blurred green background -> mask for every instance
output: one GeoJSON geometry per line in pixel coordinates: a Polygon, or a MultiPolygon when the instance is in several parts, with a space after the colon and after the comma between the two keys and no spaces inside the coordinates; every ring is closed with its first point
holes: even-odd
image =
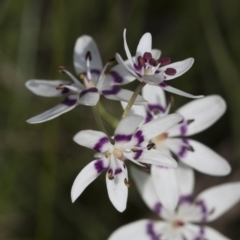
{"type": "MultiPolygon", "coordinates": [[[[213,127],[194,137],[210,146],[230,161],[233,168],[231,175],[224,177],[212,177],[197,173],[196,193],[210,186],[229,181],[240,180],[240,69],[240,0],[184,0],[160,1],[147,0],[122,1],[102,0],[67,0],[0,0],[0,6],[0,125],[0,240],[101,240],[107,239],[111,232],[123,224],[146,217],[154,217],[145,205],[132,184],[129,192],[128,209],[123,213],[118,213],[111,204],[107,195],[104,174],[88,187],[76,203],[72,204],[70,198],[70,189],[77,174],[93,157],[93,152],[79,146],[72,141],[72,137],[81,129],[96,129],[90,109],[84,106],[79,106],[72,111],[54,120],[37,125],[28,125],[25,120],[54,106],[59,100],[38,97],[27,90],[24,85],[27,79],[68,79],[58,72],[58,66],[63,65],[73,72],[73,49],[76,39],[84,33],[93,36],[99,47],[104,63],[118,52],[125,56],[122,35],[124,27],[128,29],[127,37],[130,49],[134,53],[138,42],[143,33],[150,31],[153,36],[153,46],[162,50],[164,56],[170,56],[174,62],[193,56],[196,61],[191,70],[170,84],[193,94],[221,94],[228,103],[228,111],[213,127]]],[[[220,219],[210,224],[232,239],[239,239],[240,203],[220,219]]],[[[108,110],[118,118],[122,112],[119,102],[102,100],[108,110]]],[[[190,99],[175,96],[175,107],[179,107],[190,99]]],[[[110,126],[106,124],[108,130],[113,131],[110,126]]],[[[130,88],[135,88],[133,83],[130,88]]]]}

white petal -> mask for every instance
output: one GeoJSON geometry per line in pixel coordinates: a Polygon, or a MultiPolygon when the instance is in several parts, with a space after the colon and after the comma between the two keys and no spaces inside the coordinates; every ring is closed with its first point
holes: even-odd
{"type": "Polygon", "coordinates": [[[178,95],[183,96],[190,98],[202,98],[203,96],[204,95],[200,95],[196,96],[185,92],[180,90],[168,85],[164,82],[162,84],[161,82],[159,86],[163,88],[164,90],[178,95]]]}
{"type": "Polygon", "coordinates": [[[133,167],[131,167],[130,171],[134,181],[140,194],[142,198],[146,204],[151,210],[159,215],[160,215],[161,211],[161,205],[154,186],[152,177],[147,173],[142,170],[138,170],[137,168],[133,167]]]}
{"type": "Polygon", "coordinates": [[[155,86],[147,85],[143,88],[142,93],[143,97],[148,101],[148,104],[153,105],[159,105],[163,107],[164,108],[166,108],[166,101],[165,94],[161,87],[155,86]]]}
{"type": "MultiPolygon", "coordinates": [[[[170,144],[169,147],[181,160],[184,164],[186,164],[203,173],[215,176],[223,176],[229,174],[231,170],[231,168],[229,164],[226,160],[206,146],[196,141],[188,139],[188,144],[192,147],[194,151],[190,151],[185,148],[175,152],[175,148],[174,150],[170,144]]],[[[171,139],[172,143],[173,141],[177,141],[180,139],[171,139]]]]}
{"type": "Polygon", "coordinates": [[[205,231],[204,236],[207,238],[205,239],[212,240],[230,240],[229,238],[223,235],[219,232],[212,228],[207,226],[204,227],[204,233],[205,231]]]}
{"type": "Polygon", "coordinates": [[[152,165],[151,168],[151,174],[156,192],[161,203],[166,209],[173,210],[176,208],[178,201],[179,197],[178,186],[175,169],[168,168],[164,168],[152,165]]]}
{"type": "Polygon", "coordinates": [[[98,103],[100,96],[100,95],[97,88],[90,88],[85,90],[84,90],[80,93],[79,102],[81,104],[89,106],[94,106],[98,103]]]}
{"type": "Polygon", "coordinates": [[[72,202],[73,202],[78,198],[88,185],[96,179],[102,172],[108,168],[109,164],[109,160],[105,158],[101,159],[99,159],[91,162],[83,168],[74,181],[71,191],[71,196],[72,202]]]}
{"type": "Polygon", "coordinates": [[[201,99],[194,100],[188,103],[176,111],[176,112],[182,114],[185,120],[194,120],[192,123],[187,126],[187,131],[185,135],[189,136],[197,133],[202,131],[206,129],[216,122],[224,113],[226,110],[226,103],[223,98],[217,95],[210,95],[212,96],[208,96],[201,99]]]}
{"type": "Polygon", "coordinates": [[[153,58],[157,60],[159,59],[161,55],[161,51],[157,49],[153,49],[151,50],[152,56],[153,58]]]}
{"type": "Polygon", "coordinates": [[[143,219],[123,226],[114,231],[108,239],[109,240],[148,240],[152,239],[147,230],[148,226],[151,222],[150,220],[144,219],[143,219]]]}
{"type": "MultiPolygon", "coordinates": [[[[108,176],[108,174],[106,174],[106,179],[108,195],[110,200],[114,206],[119,212],[123,212],[126,208],[128,193],[128,188],[125,184],[126,172],[120,172],[120,173],[116,175],[115,174],[113,179],[109,179],[108,176]]],[[[112,168],[112,171],[115,171],[116,168],[112,168]]],[[[119,160],[113,160],[116,161],[121,161],[119,160]]],[[[112,167],[110,164],[110,168],[112,167]]],[[[112,165],[112,160],[111,163],[112,165]]]]}
{"type": "Polygon", "coordinates": [[[144,135],[144,140],[149,140],[165,132],[173,126],[178,123],[182,120],[182,116],[178,114],[169,114],[171,115],[164,116],[154,120],[140,127],[136,133],[136,137],[138,132],[142,132],[143,137],[144,135]]]}
{"type": "Polygon", "coordinates": [[[130,66],[124,62],[121,56],[117,53],[116,52],[115,57],[118,63],[122,65],[125,69],[127,72],[140,81],[142,81],[132,68],[132,66],[130,69],[130,66]]]}
{"type": "Polygon", "coordinates": [[[193,169],[184,164],[183,164],[180,162],[177,169],[176,170],[177,181],[179,186],[179,193],[180,197],[185,197],[190,196],[193,194],[195,178],[194,177],[194,173],[193,169]]]}
{"type": "Polygon", "coordinates": [[[205,206],[208,212],[210,213],[207,218],[207,221],[212,221],[216,219],[222,215],[235,205],[237,203],[240,201],[240,182],[236,182],[232,183],[228,183],[224,184],[214,187],[208,189],[204,191],[197,196],[196,201],[197,202],[202,201],[205,206]]]}
{"type": "Polygon", "coordinates": [[[152,37],[150,33],[145,33],[141,38],[138,44],[136,52],[136,59],[139,56],[143,56],[145,52],[151,52],[152,48],[152,37]]]}
{"type": "Polygon", "coordinates": [[[63,89],[61,90],[57,90],[56,88],[60,86],[58,85],[67,85],[71,82],[67,81],[57,80],[52,81],[44,80],[30,80],[25,83],[25,84],[28,89],[35,94],[39,96],[48,97],[56,97],[63,96],[70,92],[63,89]]]}
{"type": "Polygon", "coordinates": [[[41,123],[55,118],[66,112],[67,112],[73,109],[77,105],[78,95],[70,95],[60,104],[38,115],[27,120],[28,123],[32,124],[41,123]]]}
{"type": "MultiPolygon", "coordinates": [[[[143,116],[141,117],[145,118],[147,113],[146,108],[142,105],[133,105],[130,111],[130,114],[133,114],[143,116]]],[[[122,101],[121,100],[121,104],[124,111],[127,105],[127,103],[122,101]]]]}
{"type": "Polygon", "coordinates": [[[188,58],[188,59],[170,64],[160,68],[160,71],[164,71],[169,68],[172,68],[176,70],[176,74],[171,76],[166,74],[164,74],[165,78],[165,80],[170,80],[178,77],[182,75],[189,70],[192,66],[194,62],[194,59],[192,58],[188,58]]]}
{"type": "MultiPolygon", "coordinates": [[[[122,89],[118,88],[118,91],[114,91],[114,89],[107,90],[103,90],[103,95],[107,98],[113,100],[115,100],[129,102],[133,94],[133,92],[129,90],[125,89],[122,89]],[[112,95],[111,93],[112,91],[112,95]]],[[[146,103],[146,100],[140,95],[138,95],[134,103],[136,105],[143,105],[141,104],[146,103]]],[[[114,88],[116,88],[115,86],[114,88]]]]}
{"type": "Polygon", "coordinates": [[[114,138],[116,142],[129,142],[131,139],[133,134],[143,119],[141,116],[135,115],[130,115],[120,121],[114,133],[114,138]]]}
{"type": "Polygon", "coordinates": [[[124,48],[128,59],[131,65],[133,66],[134,62],[133,64],[133,59],[127,44],[126,35],[126,30],[125,28],[123,34],[124,44],[124,48]]]}
{"type": "Polygon", "coordinates": [[[133,152],[128,155],[128,158],[130,158],[134,160],[138,160],[140,162],[144,163],[151,164],[164,167],[176,168],[177,166],[177,162],[171,157],[163,154],[159,151],[154,149],[148,150],[144,149],[136,152],[133,152]]]}
{"type": "Polygon", "coordinates": [[[102,63],[100,55],[96,44],[92,37],[85,35],[82,36],[77,39],[77,40],[75,44],[74,51],[74,64],[75,70],[77,74],[83,73],[87,71],[86,60],[86,55],[88,51],[91,53],[92,59],[90,63],[90,68],[93,69],[101,70],[102,68],[102,63]]]}
{"type": "Polygon", "coordinates": [[[151,84],[155,86],[160,84],[162,81],[163,83],[164,77],[162,74],[155,74],[153,75],[144,75],[143,77],[143,81],[149,84],[151,84]]]}
{"type": "Polygon", "coordinates": [[[73,140],[80,145],[88,148],[93,149],[98,152],[104,152],[108,151],[111,146],[111,143],[110,143],[108,138],[105,133],[97,131],[91,130],[84,130],[79,132],[74,136],[73,140]]]}
{"type": "MultiPolygon", "coordinates": [[[[112,82],[114,85],[119,84],[121,85],[129,83],[136,79],[135,78],[135,77],[127,71],[126,71],[125,67],[121,64],[118,64],[112,68],[109,76],[106,77],[111,78],[112,82]]],[[[131,69],[131,64],[130,66],[129,60],[127,60],[123,63],[126,65],[131,69]]],[[[106,80],[107,82],[107,79],[106,80]]]]}

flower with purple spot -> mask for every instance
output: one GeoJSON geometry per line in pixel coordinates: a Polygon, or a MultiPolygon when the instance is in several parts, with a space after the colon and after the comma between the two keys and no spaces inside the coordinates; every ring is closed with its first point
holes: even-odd
{"type": "Polygon", "coordinates": [[[124,239],[139,240],[180,240],[184,239],[189,240],[202,240],[206,239],[211,240],[228,240],[228,238],[224,236],[219,232],[212,228],[205,225],[207,222],[211,222],[221,216],[233,206],[240,201],[240,182],[227,183],[214,187],[208,189],[199,194],[195,199],[193,198],[194,178],[194,174],[191,168],[184,166],[180,166],[176,171],[180,194],[178,204],[175,210],[171,211],[163,207],[157,194],[151,176],[144,172],[133,168],[131,172],[140,194],[147,205],[162,220],[155,220],[145,219],[131,223],[121,227],[111,234],[108,240],[120,240],[124,239]]]}
{"type": "MultiPolygon", "coordinates": [[[[37,95],[47,97],[61,97],[65,95],[66,99],[53,108],[27,120],[27,122],[32,124],[44,122],[52,119],[74,108],[79,104],[90,106],[93,106],[97,104],[101,95],[102,95],[111,100],[128,101],[133,93],[128,90],[120,88],[119,86],[128,83],[129,79],[124,76],[124,72],[119,66],[113,67],[110,72],[108,69],[113,61],[111,60],[103,67],[101,58],[96,44],[90,36],[84,35],[77,39],[74,50],[74,67],[79,79],[72,74],[64,67],[59,67],[59,71],[67,75],[72,81],[65,81],[57,80],[53,81],[43,80],[30,80],[26,82],[26,87],[31,91],[37,95]]],[[[146,101],[139,95],[136,100],[135,104],[141,104],[146,101]]]]}
{"type": "Polygon", "coordinates": [[[125,78],[127,75],[130,80],[138,79],[140,82],[144,82],[148,84],[153,85],[159,86],[165,90],[176,94],[191,98],[200,98],[204,96],[196,96],[189,94],[177,89],[170,86],[166,84],[166,82],[182,75],[190,69],[194,62],[194,58],[189,58],[185,60],[179,62],[171,63],[171,59],[167,57],[165,58],[159,59],[161,55],[161,51],[156,49],[152,49],[152,37],[150,33],[145,33],[140,40],[136,50],[136,54],[133,58],[128,47],[126,39],[126,29],[124,29],[123,37],[124,39],[124,46],[127,57],[127,61],[123,61],[122,57],[117,53],[116,55],[116,59],[121,67],[126,69],[123,71],[125,78]]]}
{"type": "MultiPolygon", "coordinates": [[[[203,173],[216,176],[223,176],[229,174],[231,170],[229,163],[223,158],[208,147],[197,141],[187,138],[187,137],[200,132],[206,129],[216,122],[224,113],[226,110],[226,104],[223,98],[217,95],[213,95],[192,101],[175,111],[183,116],[183,120],[164,133],[153,138],[149,141],[154,144],[154,148],[169,156],[174,156],[178,160],[187,165],[203,173]]],[[[148,85],[143,88],[142,96],[149,102],[144,106],[133,106],[130,114],[136,114],[141,115],[144,119],[142,123],[143,125],[168,114],[171,107],[171,102],[167,104],[164,92],[161,88],[148,85]]],[[[176,206],[178,199],[178,188],[175,171],[171,169],[167,169],[151,166],[151,173],[153,177],[157,192],[162,203],[168,204],[170,209],[176,206]],[[170,189],[169,187],[170,182],[172,187],[170,189]]],[[[126,103],[122,103],[123,109],[126,103]]]]}
{"type": "Polygon", "coordinates": [[[98,131],[86,130],[81,131],[74,136],[74,141],[81,145],[92,149],[97,152],[97,159],[91,162],[85,167],[81,171],[76,178],[73,184],[71,192],[71,197],[73,202],[79,197],[86,187],[104,171],[106,171],[106,177],[107,189],[110,200],[117,210],[121,212],[125,210],[128,192],[129,183],[127,169],[125,164],[125,160],[128,159],[134,163],[143,166],[146,164],[151,164],[169,168],[176,168],[177,166],[176,161],[171,156],[167,156],[158,151],[153,149],[148,143],[151,138],[167,130],[183,119],[179,114],[173,114],[155,120],[143,126],[139,126],[143,119],[141,116],[133,115],[127,117],[120,121],[115,131],[113,139],[109,139],[106,134],[98,131]]]}

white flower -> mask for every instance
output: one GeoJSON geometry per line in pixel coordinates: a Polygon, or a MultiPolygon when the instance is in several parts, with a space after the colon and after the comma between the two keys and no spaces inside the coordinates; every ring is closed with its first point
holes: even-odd
{"type": "MultiPolygon", "coordinates": [[[[26,82],[26,87],[31,91],[37,95],[45,97],[58,97],[67,96],[63,102],[53,108],[27,120],[28,123],[39,123],[50,120],[74,108],[79,104],[91,106],[96,105],[99,100],[101,94],[107,98],[114,100],[129,101],[133,93],[128,90],[119,88],[119,84],[125,84],[129,82],[129,77],[120,74],[125,71],[122,71],[120,66],[113,67],[109,73],[108,68],[111,63],[111,60],[103,67],[102,62],[96,43],[90,36],[84,35],[77,39],[74,50],[74,64],[75,70],[80,79],[75,78],[74,76],[63,67],[58,68],[61,72],[66,74],[71,78],[72,82],[59,80],[52,81],[44,80],[30,80],[26,82]],[[82,80],[82,84],[79,80],[82,80]]],[[[135,104],[141,103],[146,101],[139,95],[136,100],[135,104]]]]}
{"type": "MultiPolygon", "coordinates": [[[[206,146],[199,142],[185,137],[198,133],[206,129],[216,122],[223,114],[226,109],[226,103],[219,95],[212,95],[201,99],[192,101],[175,111],[183,116],[183,121],[173,127],[164,133],[152,139],[151,142],[155,144],[156,149],[167,155],[172,155],[172,153],[183,163],[203,173],[216,176],[223,176],[229,174],[231,169],[227,161],[219,155],[206,146]]],[[[132,106],[132,113],[140,115],[144,117],[143,123],[150,122],[153,120],[168,114],[171,104],[167,105],[164,92],[160,87],[147,85],[143,89],[143,96],[149,103],[145,106],[132,106]]],[[[178,193],[176,175],[174,169],[160,168],[156,166],[152,166],[151,171],[156,189],[158,195],[165,207],[171,209],[175,208],[178,200],[178,193]],[[171,188],[169,188],[169,184],[171,184],[171,188]]],[[[123,107],[126,105],[122,102],[123,107]]]]}
{"type": "Polygon", "coordinates": [[[145,164],[156,164],[163,167],[176,168],[176,161],[169,156],[167,156],[158,151],[151,148],[148,143],[151,138],[164,132],[182,119],[181,115],[173,114],[156,120],[137,128],[142,121],[142,117],[135,115],[129,116],[122,120],[121,120],[114,133],[114,143],[112,143],[104,133],[98,131],[88,130],[81,131],[75,135],[74,140],[76,142],[80,145],[93,149],[97,152],[96,157],[99,158],[91,162],[81,171],[74,181],[71,192],[71,197],[73,202],[77,199],[87,186],[100,175],[103,171],[107,171],[106,179],[108,194],[111,201],[117,210],[121,212],[125,210],[128,192],[127,187],[129,184],[127,170],[124,160],[128,159],[133,162],[140,165],[145,164]]]}
{"type": "Polygon", "coordinates": [[[190,69],[194,62],[194,58],[189,58],[185,60],[179,62],[171,63],[171,58],[163,58],[159,60],[162,51],[156,49],[152,49],[152,37],[150,33],[145,33],[140,40],[136,50],[136,54],[133,58],[129,50],[126,39],[126,29],[124,29],[123,37],[124,39],[124,46],[125,50],[128,60],[124,61],[121,56],[117,52],[116,59],[120,65],[121,65],[125,68],[124,75],[127,76],[131,80],[137,79],[141,82],[144,82],[153,85],[158,85],[165,90],[173,93],[191,98],[200,98],[204,96],[196,96],[189,94],[177,89],[170,86],[166,84],[166,81],[171,80],[175,78],[180,76],[190,69]]]}
{"type": "Polygon", "coordinates": [[[120,240],[124,239],[139,240],[206,240],[230,240],[214,229],[203,224],[214,220],[221,216],[240,200],[240,182],[229,183],[210,188],[199,194],[194,200],[192,196],[194,183],[194,175],[192,170],[186,166],[184,167],[179,166],[177,170],[177,177],[179,185],[180,196],[178,206],[175,211],[170,211],[163,208],[155,191],[152,180],[149,175],[141,171],[133,169],[132,173],[140,193],[143,199],[150,209],[158,215],[163,220],[155,221],[146,219],[134,222],[124,226],[118,229],[110,236],[108,240],[120,240]],[[194,223],[199,223],[202,225],[197,225],[194,223]]]}

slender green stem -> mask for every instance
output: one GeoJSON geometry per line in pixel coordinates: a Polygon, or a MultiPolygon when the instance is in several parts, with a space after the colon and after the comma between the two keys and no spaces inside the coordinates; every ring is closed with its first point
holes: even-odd
{"type": "Polygon", "coordinates": [[[131,108],[135,101],[139,93],[140,93],[142,89],[146,84],[145,82],[141,82],[137,87],[135,90],[135,91],[132,96],[127,105],[122,115],[121,119],[124,119],[128,114],[131,109],[131,108]]]}
{"type": "Polygon", "coordinates": [[[99,112],[98,105],[96,105],[92,107],[92,111],[95,121],[97,125],[98,129],[107,134],[107,132],[101,118],[101,116],[99,112]]]}
{"type": "Polygon", "coordinates": [[[118,123],[119,122],[117,118],[116,118],[108,112],[106,110],[103,105],[100,102],[98,103],[99,111],[103,119],[107,122],[115,129],[117,127],[118,123]]]}

